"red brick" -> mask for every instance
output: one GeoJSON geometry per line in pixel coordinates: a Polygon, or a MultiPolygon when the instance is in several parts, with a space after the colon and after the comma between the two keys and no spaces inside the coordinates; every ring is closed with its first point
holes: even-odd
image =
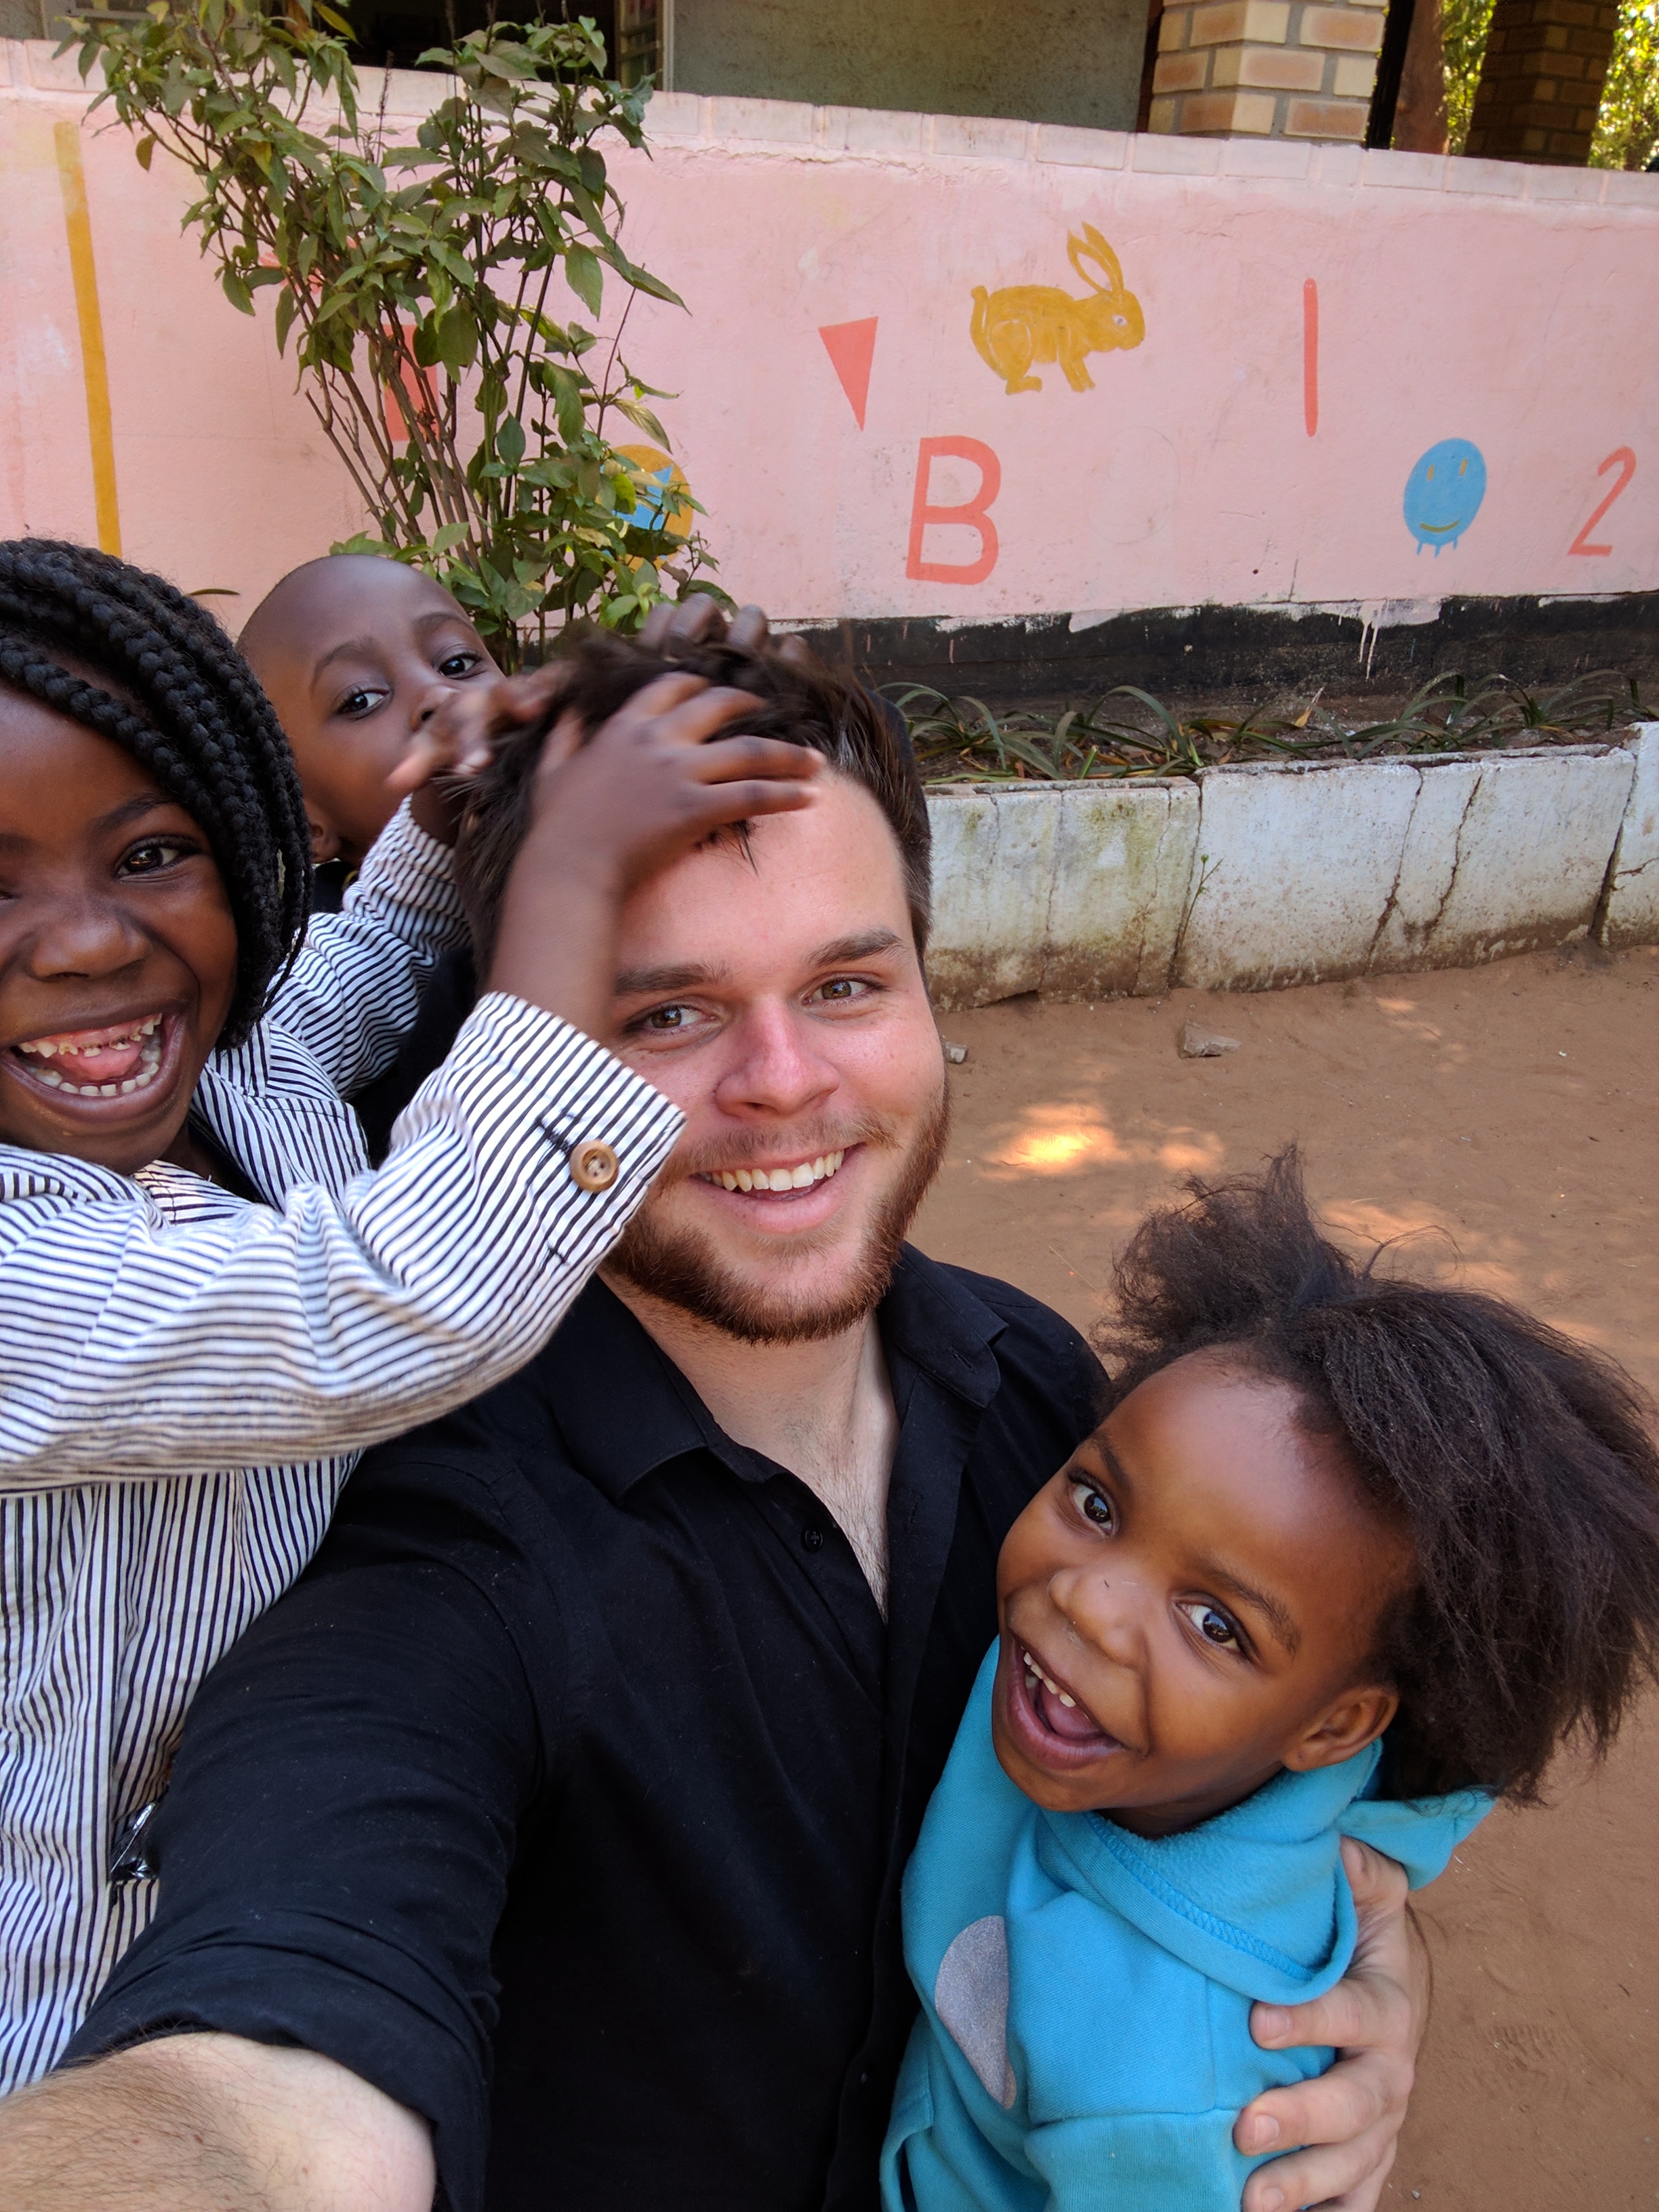
{"type": "Polygon", "coordinates": [[[1284,133],[1285,137],[1357,143],[1364,141],[1369,118],[1367,103],[1291,99],[1286,105],[1284,133]]]}
{"type": "Polygon", "coordinates": [[[1189,53],[1163,54],[1157,59],[1152,87],[1156,94],[1189,92],[1202,89],[1206,83],[1208,58],[1203,52],[1189,53]]]}
{"type": "Polygon", "coordinates": [[[1326,62],[1323,53],[1274,46],[1231,46],[1216,49],[1212,80],[1214,87],[1246,87],[1317,93],[1322,88],[1326,62]]]}
{"type": "Polygon", "coordinates": [[[1202,6],[1193,10],[1189,43],[1194,46],[1229,43],[1283,44],[1286,39],[1291,13],[1289,0],[1221,0],[1221,3],[1202,6]]]}
{"type": "Polygon", "coordinates": [[[1381,46],[1382,24],[1374,13],[1347,8],[1306,4],[1302,9],[1297,25],[1297,43],[1303,46],[1353,52],[1376,52],[1381,46]]]}
{"type": "Polygon", "coordinates": [[[1259,93],[1240,93],[1230,90],[1189,95],[1182,104],[1179,129],[1184,133],[1265,136],[1272,134],[1274,103],[1271,96],[1259,93]]]}

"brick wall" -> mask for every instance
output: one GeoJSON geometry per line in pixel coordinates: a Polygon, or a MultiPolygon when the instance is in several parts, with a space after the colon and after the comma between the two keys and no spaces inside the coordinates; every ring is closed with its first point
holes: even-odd
{"type": "MultiPolygon", "coordinates": [[[[1358,0],[1192,0],[1192,3],[1166,5],[1162,15],[1149,125],[1153,132],[1228,137],[1249,135],[1306,140],[1361,142],[1365,131],[1387,0],[1360,5],[1358,0]]],[[[1572,0],[1538,0],[1538,4],[1570,5],[1572,0]]]]}
{"type": "Polygon", "coordinates": [[[1617,0],[1496,0],[1465,151],[1471,156],[1583,166],[1588,159],[1618,21],[1617,0]]]}

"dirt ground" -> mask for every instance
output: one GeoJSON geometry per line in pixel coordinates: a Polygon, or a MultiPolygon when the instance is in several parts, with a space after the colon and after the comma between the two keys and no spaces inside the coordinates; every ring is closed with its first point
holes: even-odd
{"type": "MultiPolygon", "coordinates": [[[[1410,1236],[1411,1265],[1514,1297],[1620,1359],[1659,1396],[1659,950],[1608,956],[1577,947],[1481,968],[1250,996],[1198,994],[1068,1007],[1021,1001],[944,1018],[945,1036],[969,1051],[952,1076],[957,1115],[949,1159],[915,1236],[935,1255],[1013,1280],[1086,1327],[1099,1309],[1113,1257],[1144,1209],[1185,1172],[1239,1170],[1294,1136],[1304,1146],[1311,1190],[1330,1218],[1360,1239],[1410,1236]],[[1182,1060],[1176,1040],[1187,1018],[1238,1040],[1240,1049],[1215,1060],[1182,1060]]],[[[1659,2202],[1659,1699],[1629,1728],[1603,1773],[1561,1775],[1548,1810],[1493,1815],[1421,1902],[1437,1977],[1433,2016],[1412,2116],[1384,2202],[1465,2212],[1556,2212],[1591,2202],[1601,2211],[1659,2202]]]]}

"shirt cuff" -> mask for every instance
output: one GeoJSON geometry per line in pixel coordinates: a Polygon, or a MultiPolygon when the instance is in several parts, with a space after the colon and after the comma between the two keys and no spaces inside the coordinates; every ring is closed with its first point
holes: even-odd
{"type": "Polygon", "coordinates": [[[492,1186],[554,1212],[556,1249],[573,1260],[614,1241],[672,1149],[684,1120],[678,1109],[605,1048],[564,1020],[508,994],[489,991],[475,1004],[443,1065],[426,1080],[393,1127],[392,1147],[380,1175],[394,1174],[401,1154],[441,1122],[464,1122],[492,1186]],[[503,1148],[520,1152],[512,1173],[504,1173],[503,1148]]]}
{"type": "Polygon", "coordinates": [[[367,898],[392,899],[398,905],[416,905],[447,941],[465,936],[466,925],[465,910],[455,880],[454,848],[428,835],[414,820],[411,798],[406,797],[370,848],[357,876],[344,895],[343,911],[348,913],[367,898]]]}

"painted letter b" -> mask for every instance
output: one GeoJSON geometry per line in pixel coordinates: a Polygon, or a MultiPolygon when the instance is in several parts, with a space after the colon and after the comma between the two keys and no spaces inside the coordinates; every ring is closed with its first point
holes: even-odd
{"type": "Polygon", "coordinates": [[[988,512],[1000,488],[1000,465],[995,453],[984,442],[967,437],[933,437],[920,441],[906,568],[908,580],[968,586],[984,580],[993,571],[999,555],[999,539],[988,512]],[[935,505],[929,502],[929,479],[935,458],[956,458],[977,465],[981,481],[976,495],[961,505],[935,505]],[[977,532],[981,549],[978,557],[963,564],[928,562],[922,558],[924,532],[929,525],[963,525],[977,532]]]}

